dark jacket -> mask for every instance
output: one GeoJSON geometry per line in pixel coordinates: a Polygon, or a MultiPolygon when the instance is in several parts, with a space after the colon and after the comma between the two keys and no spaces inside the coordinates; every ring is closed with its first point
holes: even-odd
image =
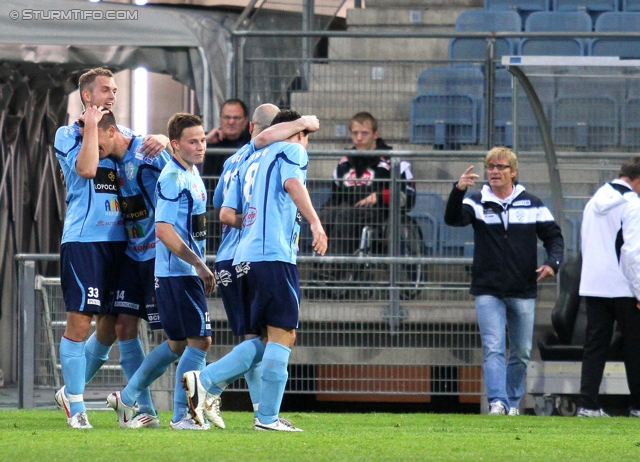
{"type": "MultiPolygon", "coordinates": [[[[377,208],[385,208],[389,205],[385,201],[387,195],[382,192],[390,188],[389,181],[379,181],[391,179],[391,162],[388,156],[347,156],[341,159],[333,175],[331,205],[347,204],[352,206],[375,191],[378,196],[377,208]]],[[[401,161],[400,170],[401,190],[406,196],[405,208],[410,209],[415,201],[415,185],[410,163],[405,161],[401,161]]],[[[393,148],[387,144],[379,137],[376,141],[376,150],[390,150],[393,148]]],[[[355,151],[355,146],[349,149],[355,151]]]]}
{"type": "Polygon", "coordinates": [[[474,230],[474,252],[470,293],[474,295],[491,295],[499,297],[532,298],[537,297],[537,239],[541,239],[548,255],[544,263],[552,268],[557,273],[563,258],[564,242],[560,228],[553,218],[548,208],[535,196],[525,191],[521,185],[516,184],[516,196],[510,203],[503,205],[496,201],[488,185],[484,185],[482,190],[471,195],[465,199],[465,191],[461,191],[454,187],[450,194],[445,211],[445,223],[450,226],[465,226],[471,224],[474,230]],[[504,215],[508,216],[508,226],[505,230],[504,215]]]}

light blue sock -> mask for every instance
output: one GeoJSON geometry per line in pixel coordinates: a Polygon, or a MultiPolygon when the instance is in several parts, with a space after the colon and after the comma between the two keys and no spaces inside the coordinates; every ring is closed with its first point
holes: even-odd
{"type": "Polygon", "coordinates": [[[200,379],[203,386],[209,393],[219,395],[231,383],[253,368],[262,358],[265,348],[259,337],[255,337],[242,342],[232,349],[229,353],[205,368],[200,375],[200,379]]]}
{"type": "Polygon", "coordinates": [[[124,403],[130,406],[137,402],[142,390],[146,389],[158,378],[164,373],[173,362],[177,361],[180,357],[172,352],[167,341],[165,341],[148,354],[138,369],[128,382],[126,386],[121,393],[121,397],[124,403]]]}
{"type": "Polygon", "coordinates": [[[62,336],[60,344],[60,355],[61,365],[65,386],[65,391],[70,403],[70,415],[72,416],[79,412],[84,412],[86,409],[83,399],[83,394],[85,386],[85,370],[86,366],[85,353],[85,342],[74,342],[62,336]]]}
{"type": "Polygon", "coordinates": [[[254,413],[254,417],[258,417],[258,409],[260,400],[262,384],[262,380],[261,376],[262,372],[262,362],[258,362],[252,370],[246,372],[244,375],[246,381],[249,389],[250,398],[253,406],[254,413]]]}
{"type": "Polygon", "coordinates": [[[174,392],[174,413],[172,421],[176,422],[180,420],[188,409],[186,394],[183,388],[181,380],[184,374],[189,371],[198,370],[203,370],[206,365],[206,352],[190,346],[187,346],[176,368],[176,382],[174,392]]]}
{"type": "Polygon", "coordinates": [[[262,362],[262,384],[258,416],[261,423],[268,424],[275,422],[278,418],[279,411],[288,377],[287,365],[291,349],[274,342],[268,342],[264,354],[262,362]]]}
{"type": "Polygon", "coordinates": [[[86,342],[85,350],[84,351],[86,360],[85,383],[89,383],[102,366],[108,359],[111,346],[104,345],[98,341],[94,332],[86,342]]]}
{"type": "MultiPolygon", "coordinates": [[[[118,341],[120,356],[119,360],[128,382],[133,376],[143,362],[145,357],[144,351],[139,336],[134,339],[123,341],[118,341]]],[[[154,407],[148,386],[141,391],[137,400],[140,412],[156,415],[156,411],[154,407]]]]}

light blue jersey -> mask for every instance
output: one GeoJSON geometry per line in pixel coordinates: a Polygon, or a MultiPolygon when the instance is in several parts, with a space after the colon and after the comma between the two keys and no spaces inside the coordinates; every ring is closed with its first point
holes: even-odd
{"type": "MultiPolygon", "coordinates": [[[[207,199],[207,193],[203,182],[196,168],[192,169],[193,173],[186,170],[176,159],[172,158],[162,171],[157,183],[156,196],[156,212],[155,221],[167,223],[173,225],[176,232],[198,257],[205,261],[206,223],[205,215],[207,199]]],[[[156,248],[155,277],[197,276],[195,268],[172,253],[159,239],[156,248]]]]}
{"type": "MultiPolygon", "coordinates": [[[[251,150],[249,142],[225,161],[222,172],[214,193],[213,204],[216,209],[220,209],[223,203],[233,179],[238,173],[239,166],[251,150]]],[[[229,260],[233,260],[236,251],[240,236],[240,230],[224,224],[222,226],[222,236],[220,244],[217,250],[216,262],[229,260]]]]}
{"type": "Polygon", "coordinates": [[[61,127],[57,130],[54,143],[56,154],[65,178],[67,193],[67,209],[65,217],[62,240],[63,244],[69,242],[109,242],[126,241],[126,235],[124,230],[123,221],[118,200],[118,187],[116,173],[116,162],[110,158],[100,159],[96,175],[93,179],[82,178],[76,171],[76,163],[82,140],[79,124],[75,124],[61,127]]]}
{"type": "Polygon", "coordinates": [[[241,164],[236,178],[229,189],[223,205],[242,211],[243,219],[241,234],[233,265],[243,262],[275,261],[296,264],[300,226],[300,216],[296,206],[284,187],[284,183],[291,178],[297,178],[305,185],[309,155],[301,144],[287,142],[277,142],[253,153],[241,164]]]}
{"type": "Polygon", "coordinates": [[[118,177],[120,206],[128,239],[126,254],[136,261],[146,261],[155,258],[155,249],[156,243],[155,224],[156,186],[161,171],[171,159],[171,155],[167,151],[163,151],[156,157],[146,157],[141,151],[143,137],[133,137],[125,154],[117,163],[117,173],[118,177]]]}

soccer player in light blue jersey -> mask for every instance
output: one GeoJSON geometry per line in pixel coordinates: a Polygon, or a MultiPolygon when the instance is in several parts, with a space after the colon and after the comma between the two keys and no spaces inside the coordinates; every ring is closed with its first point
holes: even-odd
{"type": "MultiPolygon", "coordinates": [[[[253,352],[246,354],[243,361],[246,369],[262,361],[262,384],[257,416],[254,422],[254,430],[301,431],[285,419],[279,417],[279,411],[287,379],[288,358],[295,340],[300,300],[300,290],[296,264],[301,214],[310,222],[313,238],[312,245],[317,254],[324,255],[327,247],[327,237],[310,199],[305,185],[308,162],[307,151],[308,131],[302,130],[287,139],[249,153],[241,164],[224,200],[220,215],[222,222],[242,230],[233,262],[237,276],[250,299],[249,328],[255,332],[266,331],[267,343],[263,350],[260,342],[253,342],[253,352]]],[[[203,409],[206,393],[219,387],[209,370],[202,373],[196,370],[184,374],[191,415],[198,422],[204,421],[203,409]]],[[[283,122],[298,120],[302,117],[294,111],[280,111],[273,121],[273,125],[283,122]]],[[[259,140],[258,136],[252,143],[253,148],[259,140]]]]}
{"type": "Polygon", "coordinates": [[[195,164],[202,162],[206,148],[205,134],[200,117],[191,114],[177,113],[168,122],[169,136],[174,155],[162,172],[157,182],[156,227],[157,242],[155,268],[157,305],[161,323],[169,339],[165,357],[175,359],[180,356],[177,368],[174,398],[174,414],[169,427],[179,430],[209,430],[209,424],[195,422],[189,415],[187,401],[181,382],[183,374],[190,370],[203,370],[206,364],[206,355],[211,343],[211,328],[205,294],[215,290],[215,278],[205,261],[206,223],[205,217],[207,194],[195,164]]]}
{"type": "MultiPolygon", "coordinates": [[[[244,337],[245,341],[236,346],[230,353],[214,363],[210,364],[202,374],[201,379],[213,383],[204,405],[204,417],[213,422],[221,420],[220,413],[220,395],[226,386],[244,374],[248,387],[256,418],[260,398],[261,382],[259,363],[254,364],[253,359],[256,355],[256,351],[263,351],[264,347],[260,330],[251,330],[250,323],[250,302],[244,294],[242,279],[238,279],[232,263],[234,258],[240,235],[240,230],[223,224],[222,239],[216,255],[215,272],[217,289],[221,296],[231,330],[235,336],[244,337]]],[[[318,119],[314,116],[305,116],[294,121],[285,122],[268,128],[279,109],[276,105],[262,104],[254,112],[249,127],[250,134],[255,141],[253,146],[258,149],[272,143],[286,139],[303,130],[316,131],[319,126],[318,119]]],[[[252,149],[252,145],[248,143],[225,161],[221,176],[214,193],[213,204],[216,209],[220,210],[230,185],[240,166],[252,149]]]]}
{"type": "MultiPolygon", "coordinates": [[[[81,429],[92,428],[87,417],[83,396],[84,388],[108,357],[111,346],[118,337],[115,330],[116,318],[110,314],[112,285],[117,279],[126,244],[126,236],[117,195],[116,163],[98,151],[97,124],[105,110],[113,108],[116,100],[117,87],[110,70],[95,68],[82,75],[79,81],[80,95],[86,110],[79,122],[57,129],[54,146],[64,176],[67,190],[67,204],[61,248],[61,282],[67,314],[67,323],[60,345],[61,364],[65,385],[55,393],[56,404],[65,411],[69,427],[81,429]],[[94,314],[96,318],[96,332],[86,340],[94,314]]],[[[161,135],[146,137],[141,151],[147,155],[157,155],[169,141],[161,135]]]]}
{"type": "MultiPolygon", "coordinates": [[[[151,329],[161,329],[155,305],[155,286],[154,273],[155,251],[155,192],[157,180],[162,169],[172,158],[166,150],[154,157],[147,157],[142,152],[143,139],[139,136],[128,136],[119,131],[113,112],[107,110],[98,122],[98,149],[101,155],[108,155],[116,161],[119,201],[127,238],[127,246],[118,282],[115,287],[115,297],[111,313],[117,316],[115,328],[119,338],[132,338],[119,341],[119,349],[122,353],[120,363],[129,382],[144,359],[144,354],[138,333],[140,319],[148,319],[151,329]]],[[[124,428],[159,427],[159,421],[147,386],[138,395],[130,404],[137,402],[139,406],[132,415],[125,414],[126,404],[122,404],[120,394],[114,393],[107,397],[107,404],[116,410],[120,424],[124,428]]]]}

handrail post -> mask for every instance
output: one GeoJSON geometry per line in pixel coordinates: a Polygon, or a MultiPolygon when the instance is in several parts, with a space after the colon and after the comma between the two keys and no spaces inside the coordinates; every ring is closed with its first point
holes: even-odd
{"type": "Polygon", "coordinates": [[[19,282],[20,291],[19,300],[19,358],[20,362],[18,388],[18,407],[21,409],[34,409],[35,350],[35,261],[20,261],[19,282]]]}

